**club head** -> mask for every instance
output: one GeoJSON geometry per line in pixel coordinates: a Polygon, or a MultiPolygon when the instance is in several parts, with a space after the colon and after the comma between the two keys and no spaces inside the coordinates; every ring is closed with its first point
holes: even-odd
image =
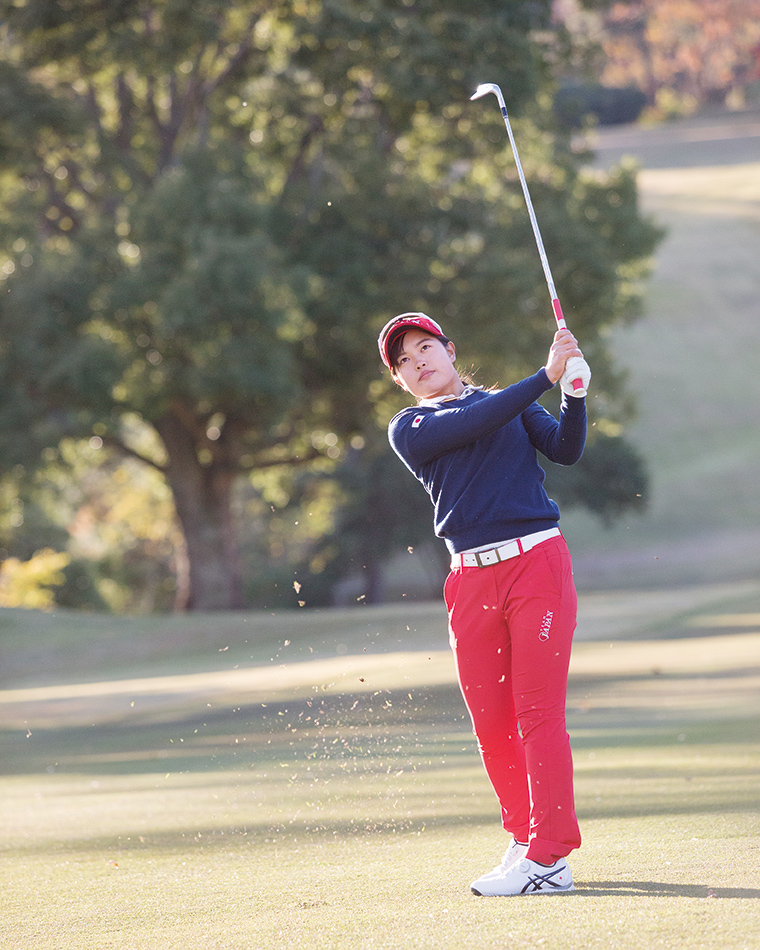
{"type": "Polygon", "coordinates": [[[477,88],[474,94],[470,97],[471,101],[482,97],[490,93],[494,93],[501,100],[501,93],[500,88],[498,85],[491,83],[486,84],[480,84],[477,88]]]}

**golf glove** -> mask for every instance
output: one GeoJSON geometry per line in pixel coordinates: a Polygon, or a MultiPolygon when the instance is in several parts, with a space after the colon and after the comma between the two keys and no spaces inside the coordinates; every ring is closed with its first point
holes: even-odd
{"type": "Polygon", "coordinates": [[[564,373],[560,379],[560,385],[563,392],[570,396],[580,397],[586,395],[591,377],[591,370],[586,360],[581,357],[575,356],[567,360],[564,373]],[[577,388],[573,388],[573,380],[581,379],[582,387],[577,388]]]}

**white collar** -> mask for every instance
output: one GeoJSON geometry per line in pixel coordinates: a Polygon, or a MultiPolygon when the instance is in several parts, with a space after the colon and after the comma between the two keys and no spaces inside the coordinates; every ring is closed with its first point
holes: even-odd
{"type": "Polygon", "coordinates": [[[418,407],[435,407],[446,402],[459,399],[469,395],[473,392],[483,389],[483,387],[469,384],[463,390],[459,395],[449,394],[422,400],[418,403],[418,407]]]}

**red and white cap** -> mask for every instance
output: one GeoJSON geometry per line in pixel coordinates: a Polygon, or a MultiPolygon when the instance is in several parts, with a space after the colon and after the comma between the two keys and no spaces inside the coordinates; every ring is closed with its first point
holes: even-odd
{"type": "Polygon", "coordinates": [[[391,368],[389,354],[392,343],[399,334],[411,329],[418,329],[438,337],[445,337],[444,332],[438,323],[422,312],[407,312],[392,318],[383,328],[378,338],[378,346],[382,360],[387,367],[391,368]]]}

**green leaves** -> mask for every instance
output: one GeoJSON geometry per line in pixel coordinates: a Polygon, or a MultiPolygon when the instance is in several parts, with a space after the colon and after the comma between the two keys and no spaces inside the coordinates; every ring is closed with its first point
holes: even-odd
{"type": "Polygon", "coordinates": [[[579,505],[597,515],[606,526],[611,526],[624,512],[641,512],[646,506],[649,482],[646,466],[634,448],[623,437],[601,435],[588,446],[581,461],[574,467],[562,469],[553,467],[547,479],[547,487],[564,506],[579,505]]]}
{"type": "MultiPolygon", "coordinates": [[[[419,307],[442,320],[466,366],[480,366],[482,381],[506,383],[543,364],[553,329],[548,297],[499,111],[468,100],[478,82],[497,81],[505,91],[563,305],[594,363],[594,385],[609,417],[623,417],[627,406],[601,337],[606,327],[635,313],[638,285],[658,234],[638,213],[632,173],[586,178],[567,141],[552,128],[550,74],[562,46],[551,31],[550,1],[397,2],[393,0],[298,0],[292,3],[155,0],[66,3],[29,0],[24,4],[0,3],[7,59],[0,67],[0,386],[0,441],[6,459],[34,463],[44,445],[54,446],[63,434],[87,436],[97,424],[118,445],[121,415],[132,412],[174,440],[166,470],[183,499],[196,488],[195,511],[209,504],[211,487],[252,468],[319,461],[324,472],[341,460],[352,437],[370,441],[399,399],[378,361],[375,335],[392,313],[419,307]],[[331,433],[330,454],[311,436],[318,431],[331,433]]],[[[205,521],[221,523],[228,494],[205,521]]]]}
{"type": "Polygon", "coordinates": [[[139,249],[139,261],[125,268],[111,291],[111,306],[120,314],[123,327],[136,342],[134,349],[152,347],[161,358],[157,374],[145,365],[141,388],[142,412],[151,414],[148,403],[163,404],[177,395],[225,412],[254,399],[274,407],[298,386],[293,383],[292,345],[307,330],[299,299],[303,283],[300,270],[288,266],[266,230],[267,210],[256,198],[256,182],[242,173],[236,178],[218,169],[213,155],[188,155],[185,164],[161,177],[136,213],[130,237],[139,249]]]}

